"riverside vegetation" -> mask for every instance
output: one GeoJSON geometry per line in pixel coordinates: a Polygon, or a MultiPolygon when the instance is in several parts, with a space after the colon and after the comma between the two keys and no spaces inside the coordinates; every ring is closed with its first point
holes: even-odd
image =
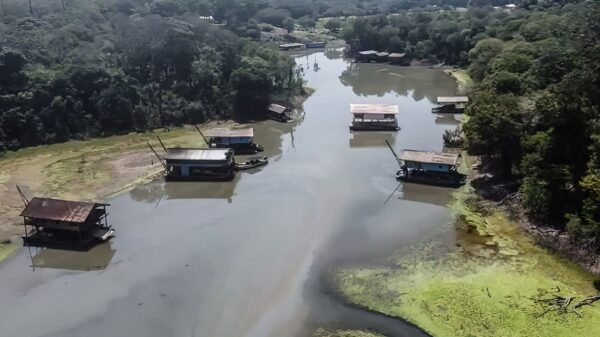
{"type": "Polygon", "coordinates": [[[475,83],[463,128],[468,153],[480,156],[482,174],[473,183],[456,193],[451,207],[456,213],[458,223],[449,225],[421,243],[365,265],[338,266],[331,274],[331,283],[347,300],[374,311],[407,319],[435,336],[513,336],[517,335],[544,336],[600,335],[599,310],[589,305],[598,300],[597,277],[565,258],[541,248],[533,238],[523,233],[522,222],[567,233],[573,245],[584,247],[588,256],[596,256],[600,247],[600,165],[599,126],[599,91],[600,5],[596,2],[582,1],[524,2],[515,11],[423,12],[408,12],[400,15],[358,18],[349,22],[342,32],[361,48],[406,52],[413,58],[466,66],[475,83]],[[455,236],[455,245],[449,245],[447,237],[455,236]]]}

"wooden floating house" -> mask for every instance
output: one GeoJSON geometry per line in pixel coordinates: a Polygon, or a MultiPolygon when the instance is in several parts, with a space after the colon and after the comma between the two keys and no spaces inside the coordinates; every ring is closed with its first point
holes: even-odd
{"type": "Polygon", "coordinates": [[[86,250],[90,248],[96,243],[108,240],[113,235],[114,231],[107,223],[107,212],[106,208],[110,204],[89,202],[71,201],[37,197],[29,201],[20,215],[24,218],[25,236],[22,237],[25,246],[29,246],[79,250],[86,250]]]}
{"type": "Polygon", "coordinates": [[[350,109],[353,116],[352,124],[351,124],[350,129],[354,131],[395,131],[399,130],[398,123],[396,117],[398,113],[398,105],[376,104],[350,104],[350,109]]]}
{"type": "Polygon", "coordinates": [[[457,172],[460,155],[457,153],[444,153],[430,152],[411,150],[404,150],[397,159],[400,165],[400,170],[398,170],[396,178],[402,181],[454,187],[464,184],[466,176],[457,172]]]}
{"type": "Polygon", "coordinates": [[[360,51],[356,56],[356,60],[360,62],[367,62],[376,61],[378,60],[377,56],[378,52],[374,50],[367,50],[365,51],[360,51]]]}
{"type": "Polygon", "coordinates": [[[438,106],[432,109],[432,112],[437,113],[453,113],[451,114],[459,113],[463,113],[466,105],[468,102],[468,97],[464,96],[451,96],[449,97],[437,97],[437,102],[438,106]]]}
{"type": "Polygon", "coordinates": [[[381,52],[374,50],[368,50],[364,51],[361,51],[356,54],[356,61],[361,62],[388,62],[395,65],[401,65],[406,66],[410,65],[410,59],[408,58],[406,53],[395,53],[381,52]]]}
{"type": "Polygon", "coordinates": [[[286,107],[278,104],[273,103],[272,102],[267,109],[267,117],[274,120],[283,122],[287,122],[291,120],[291,118],[286,114],[290,110],[286,107]]]}
{"type": "Polygon", "coordinates": [[[410,65],[410,59],[408,58],[406,53],[392,53],[388,55],[388,59],[391,64],[398,65],[406,66],[410,65]]]}
{"type": "Polygon", "coordinates": [[[233,150],[229,148],[224,149],[172,148],[168,148],[162,157],[165,167],[165,175],[167,180],[230,180],[234,178],[235,174],[235,162],[233,150]]]}
{"type": "Polygon", "coordinates": [[[208,139],[209,148],[230,148],[237,154],[255,154],[264,150],[263,146],[254,143],[254,128],[235,129],[219,128],[214,128],[205,132],[205,135],[208,139]]]}
{"type": "Polygon", "coordinates": [[[299,43],[289,43],[285,44],[281,44],[278,48],[282,51],[286,51],[301,50],[306,49],[307,46],[305,44],[299,43]]]}
{"type": "Polygon", "coordinates": [[[312,41],[314,42],[309,42],[305,44],[306,48],[311,49],[321,48],[325,48],[326,46],[326,42],[322,42],[312,41]]]}

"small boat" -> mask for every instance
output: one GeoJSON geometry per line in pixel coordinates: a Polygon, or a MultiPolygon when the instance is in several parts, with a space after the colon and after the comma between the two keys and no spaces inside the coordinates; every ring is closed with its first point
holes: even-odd
{"type": "Polygon", "coordinates": [[[268,160],[267,156],[262,156],[264,157],[254,157],[248,158],[248,160],[244,162],[235,164],[235,169],[238,170],[246,170],[262,166],[267,164],[268,160]]]}

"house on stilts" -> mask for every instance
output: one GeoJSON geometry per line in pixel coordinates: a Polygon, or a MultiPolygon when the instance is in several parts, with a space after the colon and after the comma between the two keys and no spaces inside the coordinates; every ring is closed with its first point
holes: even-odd
{"type": "Polygon", "coordinates": [[[22,238],[25,246],[31,246],[64,249],[81,250],[86,250],[90,248],[96,243],[108,240],[113,235],[114,231],[107,221],[107,208],[109,204],[101,203],[74,201],[36,197],[26,202],[26,207],[20,214],[24,219],[25,234],[22,238]]]}

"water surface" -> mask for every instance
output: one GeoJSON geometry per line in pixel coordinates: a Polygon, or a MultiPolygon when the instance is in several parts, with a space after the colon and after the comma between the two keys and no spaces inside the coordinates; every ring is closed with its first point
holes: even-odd
{"type": "Polygon", "coordinates": [[[386,139],[400,148],[442,151],[442,131],[456,127],[456,119],[430,114],[435,96],[455,95],[455,83],[441,71],[372,64],[352,64],[343,59],[339,50],[330,50],[296,57],[297,63],[303,66],[307,85],[317,90],[305,103],[305,118],[302,122],[284,124],[268,121],[256,124],[257,142],[265,146],[270,163],[261,169],[242,173],[229,183],[175,183],[154,182],[112,199],[109,220],[117,229],[116,237],[110,242],[85,253],[24,249],[0,265],[0,326],[3,336],[19,337],[54,336],[143,336],[147,337],[184,336],[230,337],[235,336],[298,336],[315,326],[333,324],[349,327],[373,327],[396,336],[424,336],[415,328],[399,321],[384,318],[347,307],[324,293],[319,280],[326,269],[333,264],[377,256],[410,243],[451,218],[446,206],[449,196],[448,189],[408,184],[399,187],[394,178],[397,165],[385,143],[386,139]],[[349,103],[383,103],[400,105],[400,132],[350,133],[349,103]]]}

